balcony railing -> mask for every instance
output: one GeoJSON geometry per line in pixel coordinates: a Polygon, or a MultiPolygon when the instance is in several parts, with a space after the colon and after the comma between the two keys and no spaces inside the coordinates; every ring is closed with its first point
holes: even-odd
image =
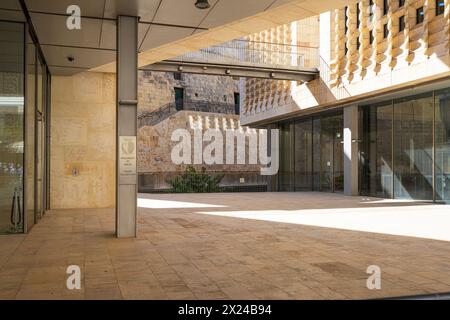
{"type": "Polygon", "coordinates": [[[235,114],[236,108],[234,104],[196,100],[188,100],[186,99],[182,101],[172,102],[167,104],[153,111],[149,112],[145,112],[141,113],[138,117],[138,123],[139,127],[146,126],[153,126],[168,118],[177,112],[183,110],[188,111],[207,112],[211,113],[230,114],[235,114]]]}
{"type": "Polygon", "coordinates": [[[319,64],[319,52],[317,47],[311,47],[276,43],[264,42],[258,42],[238,39],[230,41],[193,52],[171,59],[172,61],[189,62],[194,62],[245,66],[266,67],[289,69],[314,68],[318,68],[319,64]]]}

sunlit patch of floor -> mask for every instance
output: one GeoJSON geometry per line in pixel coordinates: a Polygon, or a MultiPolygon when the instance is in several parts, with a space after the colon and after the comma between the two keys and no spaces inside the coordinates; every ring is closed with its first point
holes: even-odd
{"type": "Polygon", "coordinates": [[[163,209],[172,209],[195,208],[215,208],[224,207],[226,206],[208,204],[202,203],[186,202],[166,200],[147,199],[143,198],[138,198],[138,208],[163,209]]]}
{"type": "Polygon", "coordinates": [[[440,205],[418,205],[402,207],[395,206],[389,207],[363,208],[315,209],[293,210],[282,210],[228,211],[205,211],[196,213],[211,215],[268,221],[312,226],[356,231],[378,233],[392,235],[414,237],[446,241],[450,241],[450,212],[448,206],[440,205]]]}

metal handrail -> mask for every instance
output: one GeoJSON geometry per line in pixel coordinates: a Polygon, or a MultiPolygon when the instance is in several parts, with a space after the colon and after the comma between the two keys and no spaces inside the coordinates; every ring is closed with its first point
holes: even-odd
{"type": "MultiPolygon", "coordinates": [[[[328,87],[331,81],[331,75],[332,71],[330,66],[329,65],[321,55],[319,55],[319,59],[320,61],[318,69],[320,74],[320,77],[324,82],[328,87]]],[[[338,100],[346,98],[351,97],[351,94],[345,85],[341,84],[340,86],[335,87],[336,93],[335,91],[335,96],[338,100]]]]}
{"type": "MultiPolygon", "coordinates": [[[[229,103],[213,102],[201,100],[187,100],[187,99],[183,101],[183,106],[182,110],[187,111],[191,111],[211,113],[234,114],[235,112],[235,105],[229,103]]],[[[147,112],[143,112],[138,115],[138,119],[139,127],[146,126],[153,126],[168,118],[179,111],[182,111],[177,109],[176,102],[171,102],[153,111],[147,112]]]]}
{"type": "Polygon", "coordinates": [[[171,60],[183,62],[191,62],[214,63],[236,65],[267,66],[283,68],[299,69],[302,68],[317,68],[319,64],[319,56],[317,47],[311,47],[276,43],[260,42],[238,39],[196,51],[179,56],[171,60]]]}

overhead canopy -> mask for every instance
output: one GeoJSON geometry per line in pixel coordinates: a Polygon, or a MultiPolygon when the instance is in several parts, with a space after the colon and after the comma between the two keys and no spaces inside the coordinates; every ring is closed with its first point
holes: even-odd
{"type": "MultiPolygon", "coordinates": [[[[194,6],[195,0],[24,0],[41,45],[44,54],[52,74],[71,74],[85,70],[94,69],[100,71],[115,71],[116,27],[116,16],[121,15],[140,16],[139,31],[139,66],[143,66],[239,37],[321,13],[337,7],[343,7],[353,0],[209,0],[211,7],[205,10],[199,10],[194,6]],[[78,5],[81,10],[81,30],[70,30],[66,27],[67,9],[71,5],[78,5]],[[66,58],[72,56],[76,59],[71,62],[66,58]]],[[[24,20],[18,0],[0,0],[0,19],[14,19],[20,21],[24,20]]]]}

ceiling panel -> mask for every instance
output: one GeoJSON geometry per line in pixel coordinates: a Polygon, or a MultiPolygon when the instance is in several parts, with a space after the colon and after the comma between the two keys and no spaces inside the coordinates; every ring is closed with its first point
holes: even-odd
{"type": "MultiPolygon", "coordinates": [[[[116,49],[116,22],[109,20],[104,20],[101,30],[102,30],[102,35],[100,44],[100,48],[109,49],[116,49]]],[[[138,43],[141,43],[148,29],[149,25],[147,24],[139,24],[138,31],[138,43]]]]}
{"type": "Polygon", "coordinates": [[[0,10],[0,20],[16,21],[21,22],[25,22],[26,20],[22,12],[23,11],[0,10]]]}
{"type": "Polygon", "coordinates": [[[263,11],[271,5],[275,1],[271,0],[221,0],[212,10],[201,24],[200,27],[205,28],[211,28],[251,16],[263,11]]]}
{"type": "Polygon", "coordinates": [[[101,18],[103,14],[104,4],[104,0],[26,0],[27,7],[30,12],[34,11],[43,12],[63,14],[67,14],[67,8],[71,5],[78,5],[81,10],[81,16],[97,17],[101,18]]]}
{"type": "Polygon", "coordinates": [[[69,30],[66,26],[66,17],[60,16],[52,16],[49,19],[49,15],[32,13],[31,16],[33,23],[41,44],[52,44],[87,47],[98,47],[100,39],[100,32],[102,20],[94,19],[83,19],[81,23],[81,30],[69,30]]]}
{"type": "Polygon", "coordinates": [[[158,47],[167,43],[175,41],[188,36],[193,33],[191,29],[171,27],[152,25],[140,49],[143,51],[158,47]]]}
{"type": "Polygon", "coordinates": [[[71,76],[84,71],[88,71],[85,69],[69,68],[53,66],[50,66],[49,69],[52,76],[71,76]]]}
{"type": "Polygon", "coordinates": [[[152,21],[161,0],[136,0],[132,1],[128,0],[107,0],[105,8],[105,18],[109,18],[114,19],[119,15],[124,15],[139,16],[142,21],[150,22],[152,21]]]}
{"type": "Polygon", "coordinates": [[[0,4],[0,8],[4,9],[8,9],[21,10],[20,3],[19,5],[19,0],[1,0],[0,4]]]}
{"type": "MultiPolygon", "coordinates": [[[[179,25],[197,27],[205,16],[210,12],[218,0],[209,0],[211,7],[210,9],[200,10],[195,7],[195,0],[163,0],[161,5],[153,22],[159,23],[179,25]]],[[[221,0],[226,2],[230,0],[221,0]]]]}
{"type": "Polygon", "coordinates": [[[272,9],[284,4],[286,4],[292,1],[290,0],[278,0],[274,2],[269,8],[270,9],[272,9]]]}
{"type": "Polygon", "coordinates": [[[108,63],[115,60],[116,56],[115,51],[99,50],[87,49],[75,48],[59,47],[49,46],[43,45],[42,48],[48,64],[51,66],[67,67],[80,68],[92,68],[102,64],[108,63]],[[66,58],[69,56],[73,56],[75,59],[75,61],[71,62],[66,58]]]}

